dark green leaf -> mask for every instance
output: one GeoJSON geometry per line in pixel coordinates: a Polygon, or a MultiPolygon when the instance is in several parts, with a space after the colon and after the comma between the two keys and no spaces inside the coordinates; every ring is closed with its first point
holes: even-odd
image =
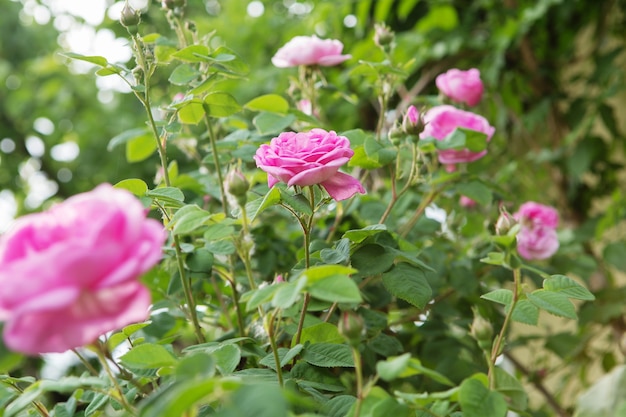
{"type": "Polygon", "coordinates": [[[459,400],[464,417],[504,417],[507,412],[507,405],[505,399],[499,392],[491,391],[480,381],[474,378],[470,378],[463,381],[458,394],[459,400]]]}
{"type": "Polygon", "coordinates": [[[323,367],[354,367],[354,363],[350,347],[344,344],[324,343],[317,343],[307,346],[305,350],[304,349],[303,359],[312,365],[323,367]]]}
{"type": "Polygon", "coordinates": [[[574,306],[569,300],[567,296],[561,293],[553,292],[542,289],[536,290],[531,293],[527,294],[528,300],[538,307],[552,314],[563,317],[573,319],[577,319],[577,317],[574,306]]]}
{"type": "Polygon", "coordinates": [[[390,271],[382,275],[384,286],[390,293],[398,298],[402,299],[419,308],[423,309],[430,300],[432,296],[432,290],[422,270],[405,263],[399,263],[390,271]]]}

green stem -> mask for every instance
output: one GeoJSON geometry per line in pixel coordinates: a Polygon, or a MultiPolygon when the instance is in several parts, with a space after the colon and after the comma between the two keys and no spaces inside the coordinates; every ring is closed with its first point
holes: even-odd
{"type": "Polygon", "coordinates": [[[423,213],[425,209],[435,198],[443,189],[437,189],[439,190],[434,190],[429,193],[426,198],[423,199],[413,215],[409,220],[403,227],[403,229],[400,234],[401,237],[405,237],[415,225],[423,213]]]}
{"type": "Polygon", "coordinates": [[[220,189],[220,194],[222,202],[222,206],[224,214],[228,217],[229,213],[225,190],[224,186],[224,182],[221,170],[221,166],[219,161],[219,157],[217,147],[216,139],[212,122],[208,115],[209,113],[207,108],[205,108],[205,122],[207,126],[208,134],[211,147],[217,176],[220,189]]]}
{"type": "MultiPolygon", "coordinates": [[[[308,186],[309,194],[309,202],[311,206],[311,214],[307,221],[300,221],[303,230],[304,240],[305,262],[305,269],[310,269],[310,245],[311,233],[315,211],[315,195],[313,186],[308,186]]],[[[306,291],[304,298],[295,338],[295,344],[299,344],[309,303],[311,298],[310,294],[306,291]]]]}
{"type": "Polygon", "coordinates": [[[103,346],[99,344],[96,344],[94,349],[102,366],[117,392],[117,396],[113,397],[121,404],[126,411],[133,415],[137,415],[136,411],[128,402],[121,387],[118,382],[107,362],[107,358],[103,351],[103,346]]]}
{"type": "Polygon", "coordinates": [[[275,330],[274,324],[276,319],[276,315],[280,312],[280,309],[276,309],[269,317],[267,323],[267,329],[268,335],[276,366],[277,377],[280,387],[284,385],[280,358],[278,353],[278,349],[276,341],[275,330]]]}
{"type": "Polygon", "coordinates": [[[182,251],[180,247],[180,241],[178,236],[174,234],[174,243],[177,265],[186,300],[188,307],[189,313],[194,329],[194,330],[198,343],[204,343],[205,339],[201,329],[197,315],[196,305],[191,287],[191,283],[185,273],[182,251]]]}
{"type": "Polygon", "coordinates": [[[353,417],[359,417],[364,397],[363,392],[363,373],[361,355],[358,346],[352,346],[352,354],[355,366],[356,381],[357,387],[357,397],[355,411],[353,417]]]}
{"type": "Polygon", "coordinates": [[[514,286],[512,298],[512,301],[505,316],[504,322],[500,331],[494,342],[489,359],[489,381],[491,390],[495,388],[495,374],[494,370],[496,361],[501,352],[508,328],[510,324],[512,316],[519,298],[521,290],[521,268],[517,268],[513,270],[514,282],[514,286]]]}
{"type": "MultiPolygon", "coordinates": [[[[409,190],[410,186],[414,183],[417,178],[419,172],[418,169],[418,158],[417,145],[413,143],[412,152],[412,159],[410,172],[407,180],[405,184],[401,190],[396,194],[395,175],[396,174],[392,173],[392,197],[385,211],[379,220],[379,224],[383,224],[390,214],[392,209],[401,196],[409,190]]],[[[399,165],[397,162],[395,173],[399,172],[399,165]]],[[[399,161],[400,157],[396,159],[399,161]]]]}
{"type": "MultiPolygon", "coordinates": [[[[43,417],[48,417],[50,416],[48,411],[44,405],[39,401],[34,400],[30,402],[37,410],[39,414],[43,417]]],[[[23,390],[17,385],[13,383],[6,380],[0,380],[3,384],[7,385],[20,394],[20,395],[24,393],[24,390],[23,390]]]]}
{"type": "Polygon", "coordinates": [[[244,246],[240,254],[240,258],[242,259],[251,290],[256,289],[256,284],[253,277],[251,264],[250,259],[250,253],[249,249],[245,245],[245,238],[250,236],[249,228],[249,224],[245,204],[240,205],[242,219],[243,239],[242,245],[244,246]]]}
{"type": "Polygon", "coordinates": [[[75,349],[71,349],[73,353],[77,356],[82,364],[86,367],[89,372],[95,376],[99,376],[99,372],[90,364],[88,360],[75,349]]]}

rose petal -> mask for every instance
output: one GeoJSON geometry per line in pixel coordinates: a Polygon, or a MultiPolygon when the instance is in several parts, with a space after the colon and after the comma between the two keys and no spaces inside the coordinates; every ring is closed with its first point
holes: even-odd
{"type": "Polygon", "coordinates": [[[358,193],[364,194],[365,190],[360,182],[355,178],[347,174],[337,172],[334,176],[320,184],[328,193],[335,200],[339,201],[347,199],[358,193]]]}

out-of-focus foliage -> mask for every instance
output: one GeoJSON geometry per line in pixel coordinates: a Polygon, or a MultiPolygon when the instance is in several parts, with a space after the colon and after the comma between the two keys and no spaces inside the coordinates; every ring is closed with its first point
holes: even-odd
{"type": "MultiPolygon", "coordinates": [[[[437,102],[434,76],[452,67],[480,69],[487,93],[478,109],[497,129],[486,157],[467,166],[462,179],[437,194],[437,205],[448,213],[444,233],[437,222],[422,217],[404,240],[393,235],[432,189],[423,184],[400,199],[386,223],[387,230],[356,231],[378,222],[392,193],[382,173],[395,154],[377,149],[381,167],[368,178],[368,194],[347,209],[339,225],[330,210],[321,213],[312,237],[315,262],[334,264],[348,263],[364,273],[355,277],[362,283],[376,276],[361,292],[372,304],[358,310],[366,322],[363,352],[366,375],[381,375],[383,389],[373,392],[372,404],[390,399],[381,410],[409,415],[403,404],[429,404],[419,393],[442,391],[451,385],[442,375],[466,392],[492,394],[472,374],[485,371],[482,353],[468,334],[474,307],[497,328],[502,325],[502,312],[480,296],[492,288],[509,286],[511,272],[479,261],[490,251],[489,236],[501,202],[511,207],[532,199],[557,206],[562,218],[559,254],[541,266],[545,273],[573,275],[594,292],[596,301],[581,303],[578,326],[545,325],[551,316],[542,315],[539,329],[515,323],[506,352],[514,374],[528,386],[539,387],[541,394],[530,398],[529,416],[570,415],[582,390],[624,361],[626,333],[624,317],[626,239],[623,228],[626,217],[626,118],[622,110],[626,104],[626,4],[620,0],[360,0],[259,1],[237,0],[188,0],[184,15],[187,43],[203,43],[237,58],[211,87],[227,94],[212,103],[218,116],[213,126],[222,166],[239,165],[251,178],[253,194],[263,195],[265,175],[254,170],[253,151],[284,128],[309,126],[311,119],[295,111],[297,69],[277,69],[269,63],[274,52],[293,36],[314,34],[341,40],[353,59],[326,72],[318,86],[322,115],[316,125],[348,134],[354,146],[369,140],[377,127],[380,89],[390,87],[388,121],[399,118],[409,103],[426,107],[437,102]],[[433,293],[433,304],[427,307],[385,289],[384,280],[403,276],[404,269],[385,274],[394,262],[415,250],[430,269],[410,268],[433,293]],[[231,99],[242,105],[264,94],[279,94],[289,107],[260,119],[254,106],[240,110],[231,99]],[[396,34],[392,71],[384,53],[374,44],[375,23],[386,22],[396,34]],[[471,212],[460,207],[457,197],[466,193],[481,203],[471,212]],[[399,380],[395,366],[414,375],[399,380]]],[[[36,24],[18,1],[0,0],[0,83],[0,188],[13,192],[21,214],[36,209],[44,178],[51,182],[44,190],[59,188],[51,199],[69,196],[103,183],[140,178],[152,189],[163,179],[153,141],[142,146],[146,113],[131,93],[104,94],[96,89],[94,73],[73,73],[67,49],[57,43],[59,32],[52,23],[36,24]],[[76,143],[81,154],[70,162],[55,156],[55,146],[76,143]],[[43,144],[43,153],[37,153],[37,137],[43,144]]],[[[143,37],[154,35],[149,52],[159,64],[152,78],[152,110],[170,118],[170,174],[188,204],[199,208],[180,210],[172,231],[185,238],[186,265],[195,293],[216,304],[233,293],[221,274],[237,248],[227,238],[239,225],[214,217],[201,219],[213,229],[198,234],[179,219],[220,213],[220,180],[213,175],[216,164],[203,118],[206,107],[176,106],[175,93],[186,93],[198,77],[177,69],[177,38],[158,3],[152,1],[139,27],[143,37]]],[[[302,267],[302,237],[292,218],[269,209],[261,213],[251,232],[256,247],[252,259],[256,280],[272,282],[274,275],[302,267]]],[[[324,415],[344,415],[354,401],[345,388],[354,385],[353,377],[320,370],[312,358],[291,370],[294,380],[307,381],[296,388],[325,404],[324,415]]],[[[242,363],[264,362],[266,368],[248,376],[263,380],[273,376],[261,345],[250,343],[233,349],[224,340],[234,337],[236,314],[222,314],[212,303],[204,321],[214,327],[211,335],[221,342],[202,353],[221,351],[219,374],[229,375],[242,363]]],[[[192,330],[179,314],[155,314],[151,325],[137,333],[151,344],[190,343],[192,330]]],[[[167,259],[164,268],[148,277],[158,307],[173,309],[183,302],[173,259],[167,259]]],[[[268,410],[284,416],[287,405],[275,391],[230,386],[223,380],[203,379],[203,390],[234,392],[233,402],[247,394],[276,399],[268,410]]],[[[170,401],[199,388],[176,382],[142,404],[146,415],[153,415],[170,401]]],[[[26,376],[37,372],[38,364],[0,355],[0,370],[26,376]]],[[[442,394],[432,416],[456,412],[447,402],[461,401],[466,411],[477,405],[456,393],[442,394]]],[[[194,376],[215,376],[215,364],[198,356],[187,357],[194,376]]],[[[513,409],[524,409],[526,396],[513,381],[507,394],[513,409]]],[[[322,328],[308,340],[336,343],[336,329],[322,328]]],[[[111,30],[118,37],[129,37],[120,24],[106,16],[99,28],[111,30]]],[[[178,209],[182,198],[145,193],[145,197],[178,209]]],[[[528,291],[542,286],[541,275],[528,271],[528,291]]],[[[129,368],[151,367],[132,355],[122,360],[129,368]]],[[[240,260],[234,282],[246,286],[240,260]]],[[[305,402],[297,404],[299,414],[314,407],[305,402]]],[[[276,109],[284,103],[275,97],[266,106],[276,109]]],[[[585,404],[585,416],[595,416],[593,406],[585,404]]],[[[24,2],[46,8],[50,1],[24,2]]],[[[133,59],[121,64],[132,70],[136,64],[133,59]]],[[[288,197],[268,193],[276,202],[288,197]]],[[[493,397],[494,409],[503,409],[493,397]]],[[[411,408],[412,415],[427,415],[411,408]]]]}

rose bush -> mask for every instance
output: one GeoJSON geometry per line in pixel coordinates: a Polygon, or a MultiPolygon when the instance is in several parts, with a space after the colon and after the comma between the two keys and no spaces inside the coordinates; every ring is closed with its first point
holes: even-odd
{"type": "MultiPolygon", "coordinates": [[[[438,140],[442,140],[457,128],[464,128],[476,131],[481,132],[487,135],[487,141],[490,141],[495,129],[485,118],[475,113],[459,109],[450,105],[440,105],[432,108],[425,113],[424,118],[425,127],[423,131],[420,135],[421,138],[433,137],[438,140]]],[[[475,152],[465,149],[447,149],[445,150],[439,150],[438,157],[440,162],[444,164],[454,164],[458,163],[471,162],[479,159],[486,155],[487,151],[475,152]]]]}
{"type": "Polygon", "coordinates": [[[158,221],[146,218],[145,211],[140,202],[128,191],[116,189],[109,185],[101,185],[92,191],[74,196],[44,212],[22,217],[9,232],[2,236],[0,244],[0,320],[5,321],[4,340],[11,349],[29,354],[64,351],[91,343],[104,333],[147,318],[151,301],[149,292],[137,279],[161,260],[161,247],[166,237],[163,227],[158,221]]]}
{"type": "Polygon", "coordinates": [[[480,102],[484,91],[484,86],[480,77],[480,73],[478,69],[473,68],[466,71],[455,69],[451,69],[444,73],[437,76],[435,81],[438,88],[443,94],[455,102],[461,103],[465,103],[470,106],[474,106],[480,102]]]}
{"type": "Polygon", "coordinates": [[[330,39],[321,39],[314,35],[312,36],[297,36],[293,38],[277,51],[271,60],[274,65],[281,68],[306,65],[334,66],[352,57],[350,55],[342,54],[343,47],[343,43],[338,40],[330,39]]]}
{"type": "Polygon", "coordinates": [[[254,157],[257,166],[268,173],[268,186],[271,187],[278,182],[283,182],[290,186],[296,185],[304,187],[318,184],[324,188],[334,200],[343,200],[351,197],[357,193],[365,193],[364,188],[358,180],[347,174],[339,172],[339,168],[348,162],[354,153],[347,138],[338,135],[334,132],[316,128],[304,133],[284,132],[272,139],[269,145],[265,144],[261,145],[254,157]]]}

